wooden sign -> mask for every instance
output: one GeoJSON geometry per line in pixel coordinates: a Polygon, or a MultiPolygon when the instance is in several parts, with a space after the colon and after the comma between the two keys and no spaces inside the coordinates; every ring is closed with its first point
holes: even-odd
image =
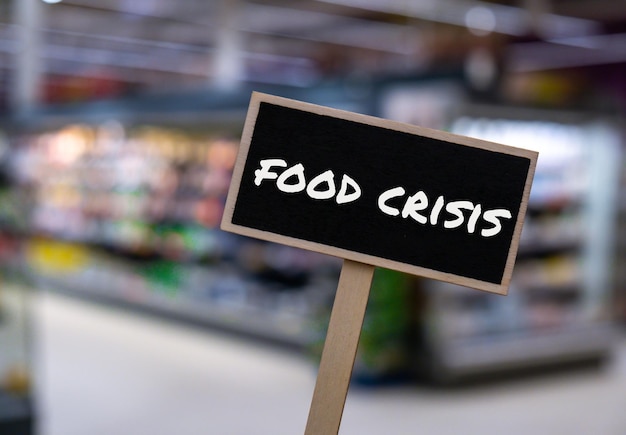
{"type": "Polygon", "coordinates": [[[516,254],[537,154],[533,152],[419,127],[261,94],[254,93],[250,105],[238,158],[222,224],[223,229],[245,235],[337,256],[343,258],[506,295],[516,254]]]}
{"type": "Polygon", "coordinates": [[[375,266],[385,267],[506,295],[513,266],[537,157],[537,153],[414,126],[261,94],[253,93],[222,223],[222,229],[245,235],[337,256],[344,260],[304,435],[337,434],[340,425],[375,266]]]}

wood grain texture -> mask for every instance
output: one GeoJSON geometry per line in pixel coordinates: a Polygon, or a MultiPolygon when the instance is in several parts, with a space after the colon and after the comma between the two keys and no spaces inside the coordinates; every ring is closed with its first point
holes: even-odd
{"type": "Polygon", "coordinates": [[[366,264],[345,260],[342,269],[325,342],[305,432],[305,435],[329,435],[338,433],[353,367],[375,267],[366,264]]]}
{"type": "MultiPolygon", "coordinates": [[[[311,104],[259,93],[253,93],[250,104],[242,137],[241,145],[229,192],[221,225],[222,229],[243,235],[292,246],[359,262],[378,266],[500,294],[506,294],[513,269],[537,158],[536,152],[421,127],[311,104]],[[311,240],[304,240],[300,238],[233,223],[233,217],[238,196],[242,185],[242,176],[248,156],[261,103],[267,103],[326,116],[444,141],[484,150],[526,158],[530,160],[530,169],[527,175],[521,205],[517,213],[515,225],[509,249],[498,258],[506,259],[502,280],[496,283],[444,271],[393,259],[326,244],[311,240]]],[[[428,246],[416,246],[416,249],[424,249],[428,251],[428,246]]],[[[369,234],[364,237],[373,236],[369,234]]]]}

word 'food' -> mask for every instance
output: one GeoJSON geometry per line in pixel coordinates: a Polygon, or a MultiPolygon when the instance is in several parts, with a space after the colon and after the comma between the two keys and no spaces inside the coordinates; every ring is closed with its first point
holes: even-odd
{"type": "Polygon", "coordinates": [[[354,179],[345,174],[342,177],[339,190],[337,193],[334,174],[332,170],[328,170],[316,176],[307,183],[304,172],[304,166],[300,163],[293,166],[283,171],[280,175],[270,170],[273,167],[288,167],[286,161],[281,159],[267,159],[260,161],[261,168],[255,171],[254,184],[259,187],[263,179],[276,180],[276,185],[279,190],[285,193],[298,193],[304,191],[313,199],[324,200],[335,198],[337,204],[343,204],[355,201],[361,196],[361,189],[354,179]]]}

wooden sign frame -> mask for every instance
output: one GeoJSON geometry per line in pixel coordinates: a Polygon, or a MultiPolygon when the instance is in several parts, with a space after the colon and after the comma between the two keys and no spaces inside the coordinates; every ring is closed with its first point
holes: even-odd
{"type": "MultiPolygon", "coordinates": [[[[227,200],[221,227],[225,230],[243,235],[341,257],[344,261],[334,302],[306,427],[304,435],[337,434],[340,426],[375,267],[379,266],[506,295],[515,259],[538,154],[534,152],[419,127],[258,93],[253,93],[245,124],[240,148],[227,200]],[[451,144],[461,145],[488,152],[477,153],[488,157],[491,152],[519,157],[515,170],[511,170],[511,174],[524,175],[519,169],[526,169],[519,206],[500,282],[496,283],[445,272],[348,249],[282,234],[279,227],[277,231],[268,231],[250,226],[235,224],[233,219],[240,194],[243,175],[253,139],[260,109],[262,103],[315,115],[315,121],[338,120],[348,121],[345,128],[354,128],[356,124],[374,127],[375,133],[384,135],[389,131],[406,133],[429,139],[421,143],[441,158],[441,149],[434,150],[433,146],[451,144]]],[[[279,178],[278,174],[260,168],[252,168],[254,184],[265,176],[271,180],[279,178]]],[[[271,138],[269,149],[274,150],[274,140],[282,141],[270,127],[271,138]]],[[[343,191],[343,200],[348,196],[343,184],[337,195],[337,205],[344,203],[338,199],[343,191]]],[[[306,224],[301,219],[307,215],[299,212],[296,224],[306,224]]],[[[288,137],[292,131],[281,126],[280,130],[288,137]]],[[[409,154],[420,152],[409,143],[409,154]]],[[[253,211],[271,211],[273,205],[253,211]]],[[[319,195],[314,188],[310,193],[307,186],[307,195],[319,195]]],[[[286,161],[274,159],[281,166],[286,166],[286,161]]],[[[344,128],[333,121],[329,121],[338,129],[344,128]]],[[[253,200],[256,195],[254,190],[252,197],[248,195],[246,200],[253,200]]],[[[286,221],[280,219],[284,224],[293,225],[290,219],[286,221]]],[[[367,142],[369,137],[361,133],[361,138],[367,142]]],[[[472,204],[472,216],[478,207],[472,204]]],[[[352,187],[358,192],[360,188],[353,183],[352,187]]],[[[519,178],[516,191],[520,191],[519,178]]],[[[348,156],[358,161],[358,156],[348,156]]],[[[361,237],[372,237],[368,233],[361,237]]],[[[431,211],[431,225],[434,216],[431,211]]],[[[508,218],[514,217],[510,211],[508,218]]],[[[429,245],[422,248],[428,251],[429,245]]]]}
{"type": "MultiPolygon", "coordinates": [[[[504,295],[507,292],[518,248],[524,218],[538,154],[533,151],[517,148],[421,127],[297,101],[255,92],[252,96],[242,136],[241,145],[234,171],[221,226],[224,230],[256,238],[322,253],[361,263],[387,268],[504,295]],[[496,283],[406,263],[316,242],[297,238],[275,232],[270,232],[233,223],[233,215],[240,189],[242,177],[255,130],[259,109],[262,102],[324,116],[437,140],[447,144],[454,144],[481,150],[528,159],[528,169],[519,207],[515,220],[515,224],[506,259],[501,281],[496,283]]],[[[429,246],[424,246],[420,249],[428,250],[429,246]]]]}

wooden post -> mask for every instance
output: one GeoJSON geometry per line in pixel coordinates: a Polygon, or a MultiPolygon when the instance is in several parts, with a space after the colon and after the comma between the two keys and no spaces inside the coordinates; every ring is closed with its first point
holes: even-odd
{"type": "Polygon", "coordinates": [[[344,260],[327,333],[308,418],[305,435],[329,435],[338,433],[354,363],[375,266],[348,260],[344,260]]]}

